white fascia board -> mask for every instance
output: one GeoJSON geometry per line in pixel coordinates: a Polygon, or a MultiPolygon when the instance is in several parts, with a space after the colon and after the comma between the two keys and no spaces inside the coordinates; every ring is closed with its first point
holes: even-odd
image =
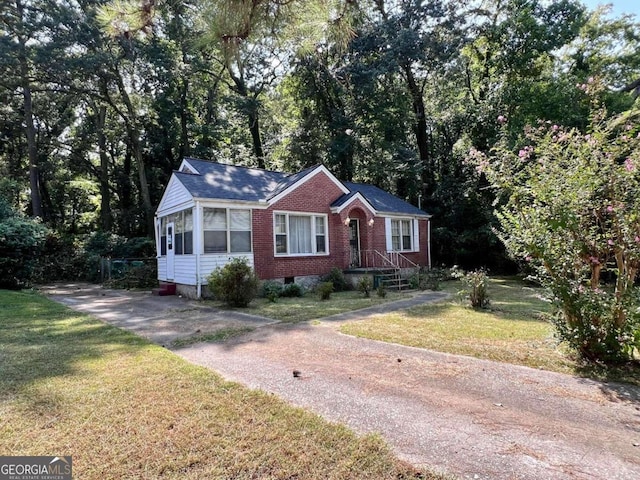
{"type": "Polygon", "coordinates": [[[378,212],[378,215],[381,216],[400,219],[403,218],[408,219],[406,218],[429,219],[433,216],[429,214],[410,214],[394,212],[378,212]]]}
{"type": "Polygon", "coordinates": [[[288,187],[277,195],[268,200],[268,204],[272,205],[288,195],[293,191],[303,185],[317,175],[323,172],[345,195],[351,192],[323,165],[320,165],[293,184],[288,187]]]}
{"type": "Polygon", "coordinates": [[[188,159],[183,159],[178,169],[178,171],[182,172],[182,171],[185,166],[190,170],[192,174],[200,174],[200,172],[194,167],[189,163],[188,159]]]}
{"type": "Polygon", "coordinates": [[[252,201],[234,200],[228,199],[206,198],[197,198],[194,199],[200,203],[202,207],[209,208],[214,208],[219,206],[224,208],[235,207],[242,208],[267,209],[268,205],[263,201],[252,201]]]}
{"type": "Polygon", "coordinates": [[[186,208],[184,205],[193,204],[193,198],[186,188],[173,173],[164,191],[156,211],[156,217],[166,216],[167,212],[171,213],[186,208]],[[188,199],[178,204],[170,205],[167,204],[167,197],[175,188],[182,190],[182,192],[188,199]]]}
{"type": "Polygon", "coordinates": [[[160,218],[189,208],[193,208],[195,206],[195,202],[192,198],[191,200],[174,205],[169,208],[166,208],[162,210],[157,210],[155,217],[160,218]]]}
{"type": "Polygon", "coordinates": [[[379,213],[375,209],[365,197],[358,191],[356,194],[343,204],[337,207],[332,207],[330,212],[337,214],[341,213],[341,212],[356,200],[360,200],[375,217],[379,213]]]}

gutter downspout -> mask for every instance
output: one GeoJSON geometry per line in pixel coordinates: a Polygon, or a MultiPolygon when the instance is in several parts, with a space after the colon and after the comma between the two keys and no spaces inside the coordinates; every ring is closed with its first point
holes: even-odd
{"type": "Polygon", "coordinates": [[[202,234],[202,227],[201,210],[200,201],[196,201],[195,205],[194,226],[194,232],[197,231],[196,252],[196,295],[197,299],[201,299],[202,292],[201,277],[200,273],[201,267],[201,260],[202,240],[201,242],[202,234]]]}
{"type": "Polygon", "coordinates": [[[428,268],[430,271],[431,267],[431,238],[430,236],[431,232],[430,223],[430,219],[431,218],[427,219],[427,242],[428,268]]]}

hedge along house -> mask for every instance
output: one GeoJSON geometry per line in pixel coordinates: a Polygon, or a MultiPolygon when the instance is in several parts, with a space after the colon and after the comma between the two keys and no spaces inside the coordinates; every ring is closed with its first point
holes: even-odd
{"type": "Polygon", "coordinates": [[[262,280],[270,279],[291,282],[312,283],[335,267],[342,269],[392,269],[397,272],[419,266],[430,266],[430,216],[414,206],[374,186],[340,181],[321,164],[294,174],[235,166],[190,158],[186,158],[171,176],[156,213],[156,231],[158,278],[163,284],[176,285],[178,292],[191,297],[200,297],[208,275],[216,268],[223,266],[235,257],[245,257],[262,280]]]}

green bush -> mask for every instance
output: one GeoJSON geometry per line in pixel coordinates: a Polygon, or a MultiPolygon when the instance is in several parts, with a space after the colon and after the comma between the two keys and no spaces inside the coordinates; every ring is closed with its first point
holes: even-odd
{"type": "Polygon", "coordinates": [[[320,300],[329,300],[331,296],[331,294],[334,290],[334,286],[332,282],[321,282],[317,287],[317,291],[320,297],[320,300]]]}
{"type": "Polygon", "coordinates": [[[208,278],[208,285],[215,298],[224,302],[230,306],[235,307],[246,307],[257,295],[259,281],[253,270],[249,265],[247,259],[239,258],[235,258],[226,265],[213,271],[208,278]]]}
{"type": "Polygon", "coordinates": [[[269,300],[270,302],[275,303],[281,295],[283,291],[282,284],[276,281],[269,280],[262,283],[261,296],[269,300]]]}
{"type": "Polygon", "coordinates": [[[486,308],[489,306],[488,283],[489,278],[485,271],[480,269],[475,271],[469,272],[461,276],[461,281],[465,288],[459,293],[467,298],[473,308],[486,308]]]}
{"type": "Polygon", "coordinates": [[[351,288],[344,275],[343,271],[336,267],[333,267],[330,273],[323,277],[322,280],[324,282],[332,282],[334,291],[338,292],[350,290],[351,288]]]}
{"type": "Polygon", "coordinates": [[[371,278],[368,276],[362,276],[358,282],[358,290],[362,293],[363,293],[366,298],[369,298],[373,286],[372,283],[371,278]]]}
{"type": "MultiPolygon", "coordinates": [[[[44,248],[48,231],[46,227],[38,221],[17,215],[10,215],[0,220],[0,288],[18,289],[28,286],[34,281],[37,271],[38,264],[44,248]]],[[[11,211],[8,208],[6,213],[11,211]]]]}
{"type": "Polygon", "coordinates": [[[128,289],[135,288],[142,288],[155,287],[158,285],[157,274],[157,264],[155,262],[151,263],[138,265],[135,264],[131,265],[128,264],[119,278],[113,278],[106,283],[107,286],[114,288],[124,288],[128,289]]]}
{"type": "Polygon", "coordinates": [[[376,292],[378,297],[383,298],[385,298],[387,295],[387,291],[384,285],[382,284],[380,284],[377,289],[376,292]]]}
{"type": "Polygon", "coordinates": [[[280,297],[302,297],[304,294],[304,290],[301,285],[294,283],[286,284],[282,290],[280,297]]]}

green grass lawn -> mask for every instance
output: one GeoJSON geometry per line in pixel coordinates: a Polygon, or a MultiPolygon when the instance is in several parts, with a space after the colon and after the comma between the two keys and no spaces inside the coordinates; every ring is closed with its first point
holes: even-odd
{"type": "Polygon", "coordinates": [[[440,478],[419,472],[397,460],[378,436],[359,437],[345,427],[329,423],[304,410],[290,407],[272,395],[249,390],[225,381],[210,371],[187,363],[169,351],[131,334],[70,310],[34,293],[0,291],[0,451],[4,455],[73,455],[74,478],[85,479],[119,478],[225,479],[356,479],[440,478]]]}
{"type": "MultiPolygon", "coordinates": [[[[278,298],[275,303],[263,298],[256,299],[246,308],[239,309],[244,312],[286,322],[296,322],[312,320],[350,311],[360,309],[410,297],[410,293],[389,291],[384,299],[379,297],[374,290],[369,298],[365,298],[363,294],[358,291],[333,292],[329,301],[321,301],[317,294],[310,292],[301,297],[287,298],[278,298]]],[[[229,308],[220,302],[210,301],[213,306],[220,308],[229,308]]]]}
{"type": "Polygon", "coordinates": [[[614,369],[604,370],[577,364],[554,338],[552,325],[542,319],[541,314],[550,311],[550,305],[540,298],[540,291],[514,278],[492,278],[489,286],[490,308],[485,310],[474,310],[455,298],[456,292],[462,288],[460,282],[447,282],[443,288],[454,295],[450,301],[416,307],[404,312],[376,316],[366,320],[347,323],[341,327],[341,332],[351,335],[456,354],[466,355],[564,373],[575,373],[595,378],[626,381],[640,385],[640,369],[637,365],[614,369]]]}

